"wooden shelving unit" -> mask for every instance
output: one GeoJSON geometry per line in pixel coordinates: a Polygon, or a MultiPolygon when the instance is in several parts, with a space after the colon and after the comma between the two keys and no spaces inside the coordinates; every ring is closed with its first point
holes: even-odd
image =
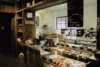
{"type": "Polygon", "coordinates": [[[16,39],[19,38],[23,41],[21,42],[25,41],[21,39],[24,39],[23,32],[24,27],[22,26],[24,26],[23,21],[23,17],[22,12],[18,12],[20,13],[16,13],[15,17],[16,15],[16,25],[17,23],[16,27],[17,25],[16,30],[17,31],[16,34],[17,32],[16,39]]]}
{"type": "MultiPolygon", "coordinates": [[[[40,9],[42,4],[44,6],[41,8],[48,7],[47,3],[48,5],[47,1],[52,1],[50,0],[34,0],[34,3],[33,5],[32,2],[33,0],[0,0],[0,13],[4,13],[11,14],[12,15],[13,13],[12,31],[13,29],[12,34],[14,38],[13,39],[16,44],[15,46],[14,44],[14,49],[16,53],[18,48],[17,42],[17,38],[20,38],[22,41],[24,45],[25,43],[25,41],[29,38],[33,38],[34,39],[36,35],[36,31],[35,16],[35,12],[36,10],[34,9],[40,9]],[[32,20],[28,20],[26,16],[27,12],[30,12],[30,10],[33,14],[33,19],[32,20]],[[32,24],[25,24],[25,21],[31,21],[34,23],[32,24]],[[27,7],[27,5],[28,1],[31,5],[27,7]],[[46,7],[45,5],[46,3],[46,7]]],[[[51,6],[50,3],[49,6],[51,6]]],[[[55,1],[57,0],[53,0],[55,1]]],[[[60,1],[62,0],[58,0],[60,1]]],[[[17,53],[16,55],[18,55],[17,53]]]]}
{"type": "Polygon", "coordinates": [[[0,13],[6,13],[11,14],[15,14],[15,12],[5,11],[0,11],[0,13]]]}
{"type": "Polygon", "coordinates": [[[18,17],[17,20],[19,20],[23,19],[23,17],[18,17]]]}
{"type": "MultiPolygon", "coordinates": [[[[33,19],[29,20],[27,18],[27,13],[30,12],[27,8],[28,8],[32,6],[27,7],[25,6],[27,2],[31,2],[33,0],[18,0],[15,5],[17,6],[16,10],[17,10],[15,14],[15,18],[16,30],[15,34],[16,42],[16,48],[19,49],[17,45],[17,40],[19,37],[24,45],[25,43],[25,41],[29,38],[30,38],[34,39],[36,35],[35,33],[36,29],[35,31],[36,27],[35,29],[35,23],[33,24],[25,24],[25,21],[35,21],[35,12],[33,11],[31,11],[33,15],[33,19]],[[28,11],[25,10],[27,9],[28,11]]],[[[17,56],[19,54],[17,50],[16,53],[17,51],[17,56]]],[[[31,8],[31,9],[32,9],[33,8],[31,8]]]]}
{"type": "Polygon", "coordinates": [[[16,8],[17,11],[16,11],[16,13],[15,13],[15,20],[17,25],[16,25],[17,27],[16,27],[16,40],[18,37],[21,37],[17,35],[19,34],[19,32],[22,33],[23,35],[21,36],[22,39],[24,39],[22,40],[23,41],[23,44],[28,37],[29,36],[29,39],[30,37],[35,38],[35,36],[36,34],[35,34],[35,23],[32,24],[25,24],[25,21],[32,21],[32,22],[35,22],[35,12],[34,11],[31,11],[33,13],[33,19],[29,20],[27,19],[26,14],[27,14],[27,12],[30,12],[31,9],[39,5],[44,4],[46,2],[46,0],[34,0],[34,4],[32,4],[33,1],[32,0],[17,0],[15,5],[18,7],[16,8]],[[29,7],[27,7],[27,3],[30,3],[31,5],[29,7]],[[21,25],[21,28],[20,28],[20,25],[21,25]],[[30,31],[29,31],[29,28],[30,28],[30,31]],[[22,28],[22,27],[24,27],[22,28]],[[27,35],[29,35],[27,36],[27,35]],[[20,31],[21,31],[21,32],[20,31]]]}
{"type": "MultiPolygon", "coordinates": [[[[46,3],[46,0],[42,0],[44,1],[41,1],[33,5],[31,5],[28,7],[24,6],[23,8],[18,10],[16,13],[23,11],[32,10],[32,9],[37,7],[38,6],[46,3]]],[[[25,2],[25,4],[26,4],[26,3],[25,2]]]]}
{"type": "Polygon", "coordinates": [[[40,9],[45,7],[49,7],[49,6],[58,4],[63,3],[68,1],[64,0],[61,0],[60,2],[60,0],[56,2],[57,1],[52,2],[52,0],[49,4],[48,1],[49,0],[41,0],[40,2],[34,3],[32,6],[32,4],[28,7],[24,6],[26,5],[26,2],[24,2],[24,4],[23,8],[17,11],[17,12],[26,11],[32,10],[37,9],[35,10],[40,9]],[[42,5],[44,6],[41,6],[42,5]]]}
{"type": "Polygon", "coordinates": [[[35,4],[28,7],[23,8],[24,11],[30,10],[37,7],[38,6],[43,4],[47,1],[44,0],[44,1],[39,2],[35,4]]]}
{"type": "MultiPolygon", "coordinates": [[[[17,1],[16,1],[15,5],[16,9],[15,16],[15,35],[16,43],[16,47],[18,50],[17,42],[17,38],[20,38],[22,41],[24,45],[25,43],[25,41],[29,38],[30,38],[34,39],[36,36],[36,31],[35,16],[35,12],[36,10],[34,9],[38,9],[51,6],[51,5],[53,1],[48,5],[47,4],[48,4],[48,0],[34,0],[34,2],[34,4],[32,4],[32,2],[33,0],[19,0],[17,1]],[[33,18],[31,20],[27,19],[27,14],[28,12],[32,12],[33,16],[33,18]],[[26,20],[28,22],[30,22],[30,21],[34,23],[32,24],[26,24],[26,20]],[[27,6],[27,3],[30,3],[30,6],[27,6]],[[43,5],[43,7],[40,6],[43,5]],[[46,4],[46,7],[45,5],[46,4]]],[[[55,4],[52,5],[58,4],[63,1],[59,0],[60,1],[56,3],[55,1],[55,4]]],[[[62,0],[65,1],[67,0],[62,0]]]]}

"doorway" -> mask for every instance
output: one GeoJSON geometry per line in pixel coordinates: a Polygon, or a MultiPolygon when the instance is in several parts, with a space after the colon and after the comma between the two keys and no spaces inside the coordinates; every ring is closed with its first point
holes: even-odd
{"type": "Polygon", "coordinates": [[[0,13],[0,53],[6,54],[4,53],[10,53],[11,51],[11,46],[12,48],[11,41],[11,20],[12,16],[11,18],[10,14],[0,13]]]}

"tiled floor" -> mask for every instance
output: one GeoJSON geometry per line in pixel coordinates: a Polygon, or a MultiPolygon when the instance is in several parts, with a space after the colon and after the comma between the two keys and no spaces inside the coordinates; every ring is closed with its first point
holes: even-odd
{"type": "Polygon", "coordinates": [[[19,59],[16,59],[9,56],[7,56],[0,54],[0,67],[36,67],[34,66],[24,64],[24,62],[19,59]]]}

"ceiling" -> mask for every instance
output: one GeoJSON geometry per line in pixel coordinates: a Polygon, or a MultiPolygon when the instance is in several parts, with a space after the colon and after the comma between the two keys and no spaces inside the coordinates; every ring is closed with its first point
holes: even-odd
{"type": "Polygon", "coordinates": [[[67,3],[63,3],[65,4],[62,4],[54,6],[40,10],[39,10],[36,12],[42,13],[43,12],[47,12],[58,11],[63,10],[67,10],[67,3]]]}

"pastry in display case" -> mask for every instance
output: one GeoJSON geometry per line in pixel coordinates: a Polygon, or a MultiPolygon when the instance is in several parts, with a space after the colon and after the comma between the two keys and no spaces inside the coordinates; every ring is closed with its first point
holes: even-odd
{"type": "Polygon", "coordinates": [[[70,67],[72,66],[73,67],[76,65],[79,67],[83,67],[85,66],[85,63],[87,63],[91,61],[92,60],[96,60],[96,58],[94,56],[94,51],[93,53],[92,48],[85,46],[87,45],[81,45],[79,44],[75,45],[77,44],[67,43],[66,44],[62,41],[61,41],[54,46],[50,46],[48,47],[51,51],[50,50],[50,54],[45,56],[45,55],[41,57],[48,62],[49,62],[55,66],[56,65],[58,67],[64,67],[62,66],[66,67],[67,65],[70,67]],[[77,64],[77,60],[78,61],[80,62],[78,63],[83,62],[80,66],[80,64],[77,64]],[[53,55],[55,55],[55,57],[51,58],[52,57],[49,57],[53,55]],[[91,49],[91,51],[88,51],[88,49],[91,49]],[[71,62],[71,61],[75,61],[76,62],[71,62]],[[65,64],[66,66],[64,66],[65,64]],[[82,65],[83,63],[83,66],[82,65]]]}
{"type": "Polygon", "coordinates": [[[44,60],[55,67],[77,67],[75,66],[80,67],[86,67],[86,64],[83,62],[75,60],[68,58],[58,55],[47,55],[44,57],[42,57],[43,59],[44,60]]]}
{"type": "Polygon", "coordinates": [[[83,51],[80,55],[79,53],[79,56],[82,56],[82,58],[88,58],[92,56],[92,53],[84,51],[84,53],[83,51]]]}
{"type": "Polygon", "coordinates": [[[96,59],[100,61],[100,50],[95,50],[95,51],[94,55],[96,59]]]}

